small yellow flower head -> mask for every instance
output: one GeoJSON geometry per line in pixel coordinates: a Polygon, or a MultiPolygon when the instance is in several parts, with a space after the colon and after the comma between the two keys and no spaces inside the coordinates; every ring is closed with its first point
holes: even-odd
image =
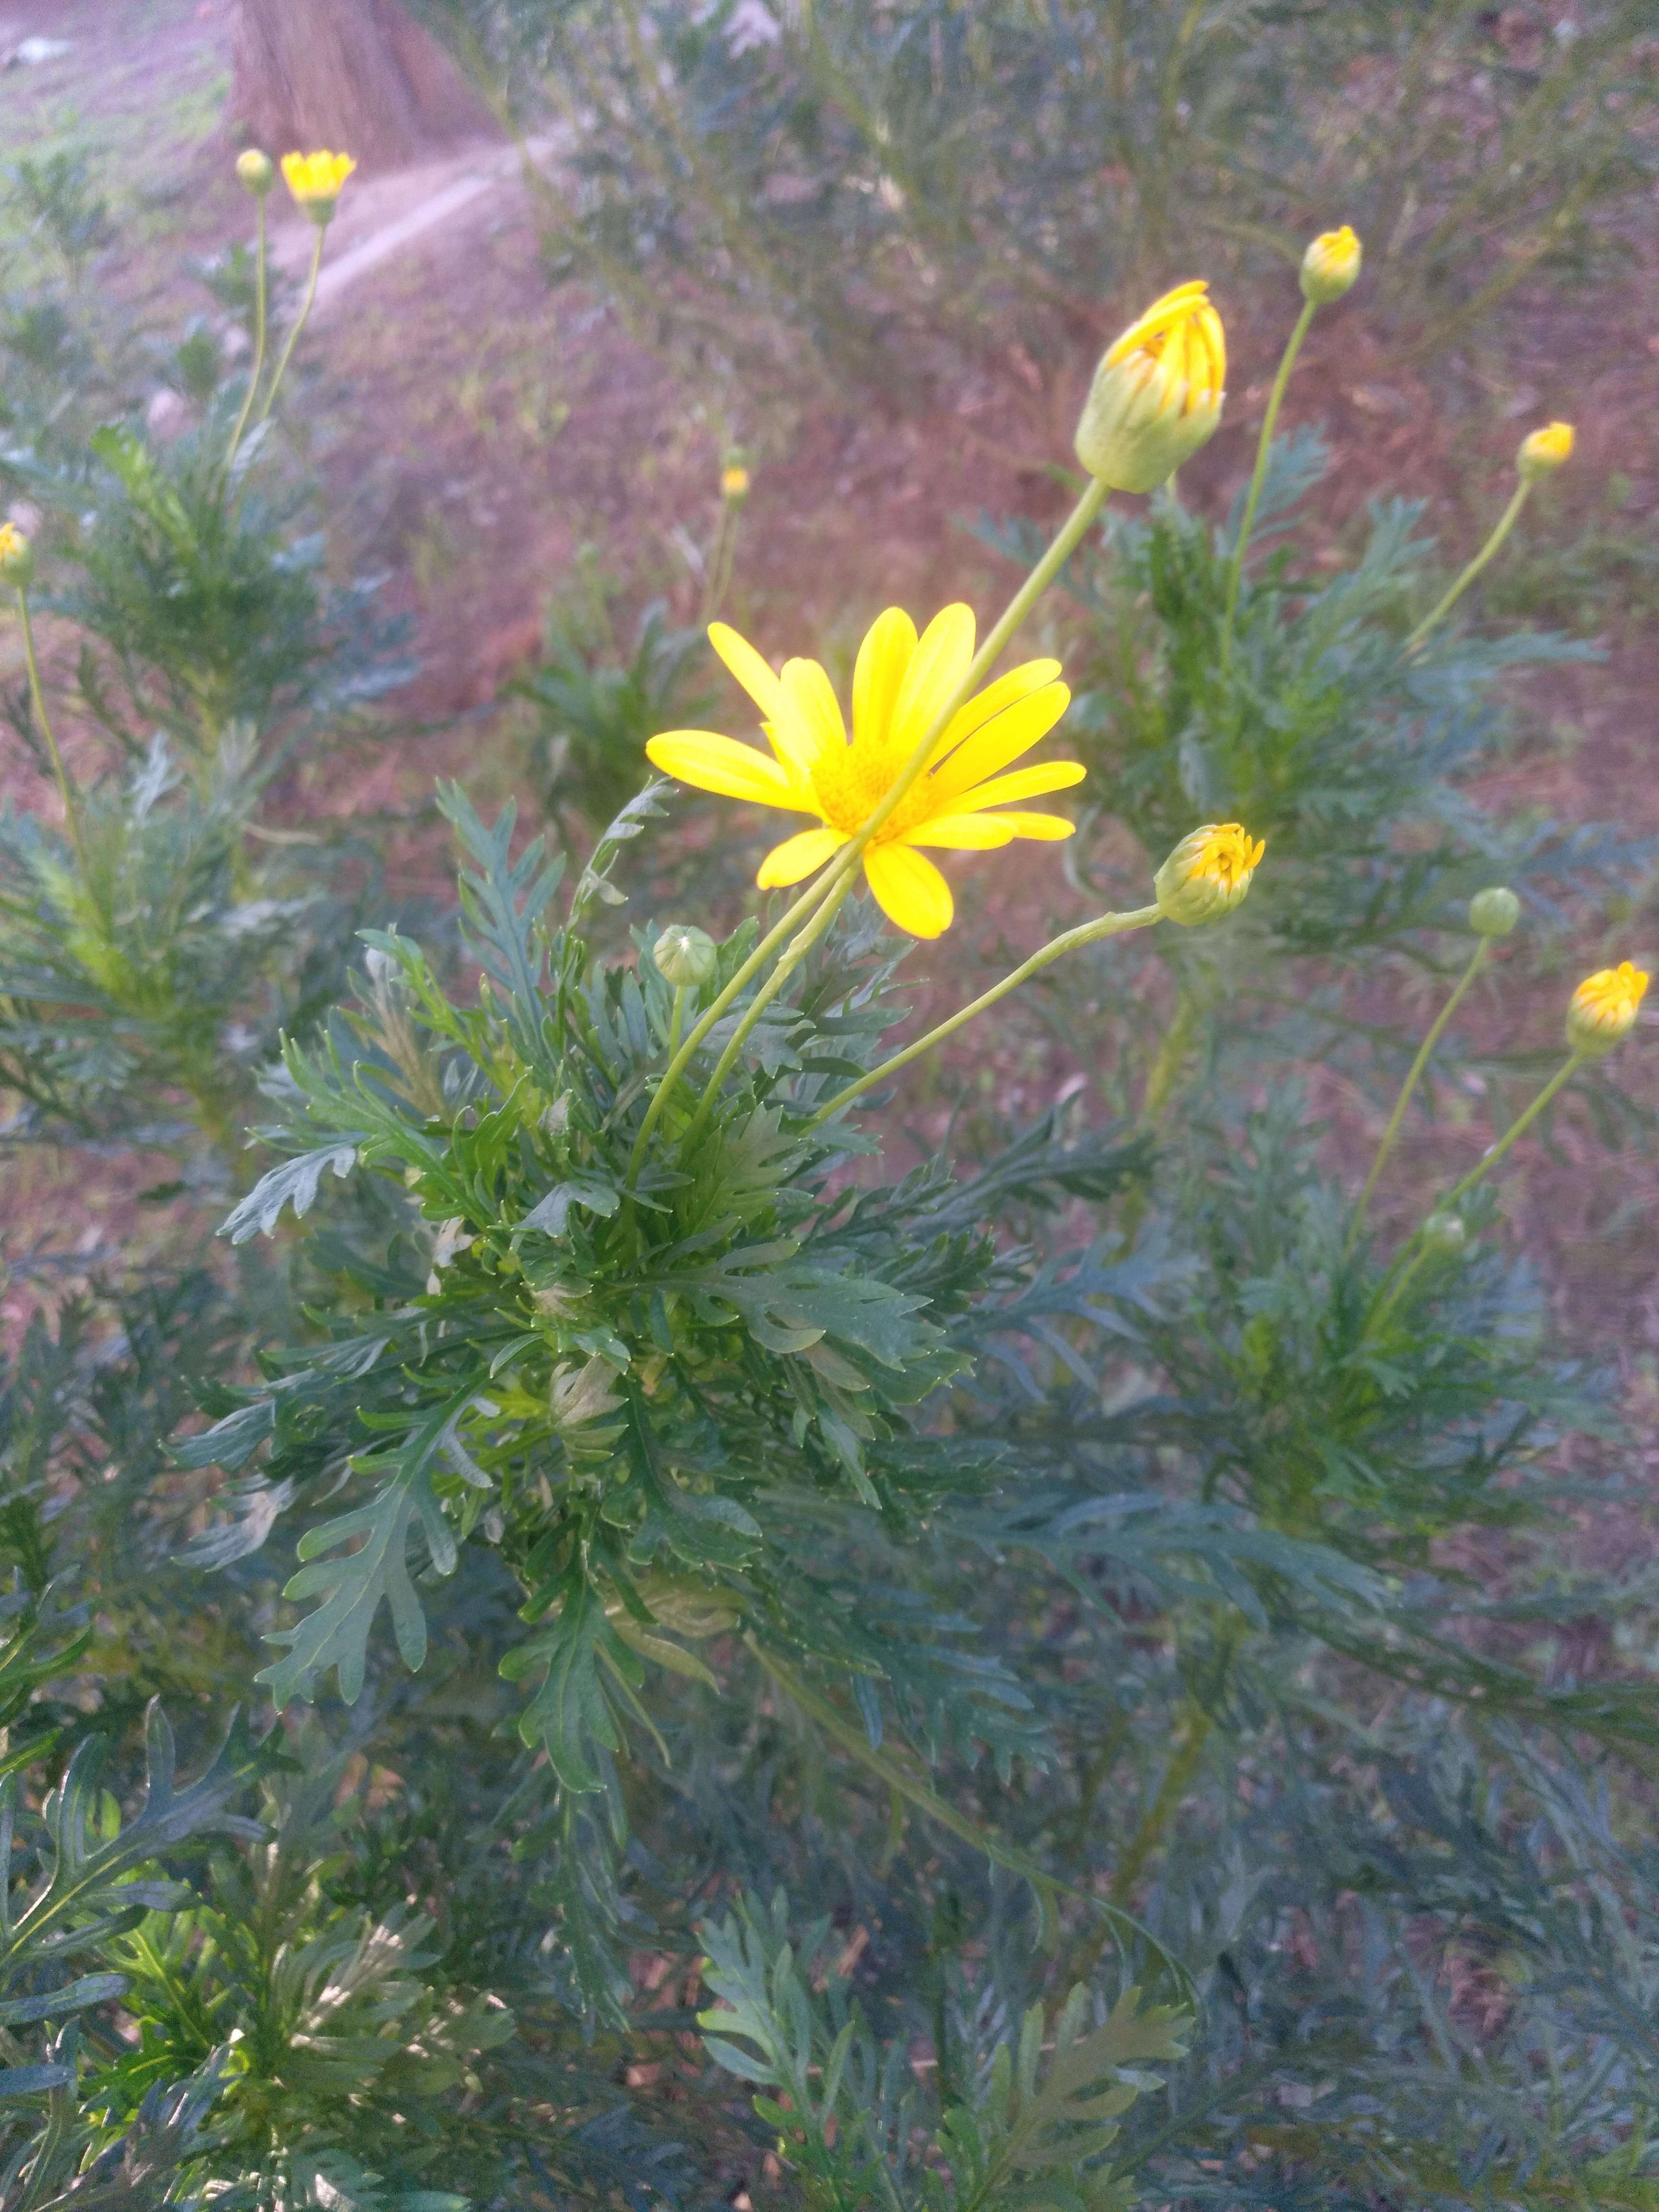
{"type": "Polygon", "coordinates": [[[1220,919],[1243,902],[1266,847],[1237,823],[1201,825],[1182,840],[1158,872],[1154,886],[1156,901],[1164,917],[1186,927],[1220,919]]]}
{"type": "Polygon", "coordinates": [[[33,550],[29,539],[10,521],[0,525],[0,580],[21,590],[27,588],[33,578],[34,565],[33,550]]]}
{"type": "Polygon", "coordinates": [[[257,198],[263,198],[274,186],[276,170],[270,156],[259,149],[249,148],[238,156],[235,165],[236,176],[247,191],[257,198]]]}
{"type": "Polygon", "coordinates": [[[1565,1030],[1569,1049],[1584,1057],[1599,1058],[1612,1051],[1633,1029],[1650,976],[1626,960],[1615,968],[1600,970],[1585,978],[1576,988],[1567,1011],[1565,1030]]]}
{"type": "Polygon", "coordinates": [[[1100,362],[1075,436],[1077,455],[1090,474],[1112,489],[1143,493],[1158,487],[1212,436],[1218,425],[1224,395],[1225,343],[1221,320],[1208,300],[1206,283],[1197,281],[1181,285],[1158,300],[1112,344],[1100,362]]]}
{"type": "Polygon", "coordinates": [[[1316,305],[1329,304],[1346,295],[1360,275],[1363,249],[1358,237],[1348,225],[1318,235],[1308,246],[1301,265],[1300,282],[1304,299],[1316,305]]]}
{"type": "Polygon", "coordinates": [[[717,963],[717,953],[713,939],[702,929],[691,925],[671,925],[661,933],[653,947],[653,957],[659,971],[670,984],[677,987],[701,985],[713,975],[717,963]]]}
{"type": "Polygon", "coordinates": [[[747,468],[738,463],[731,463],[723,469],[720,479],[720,490],[723,500],[730,504],[739,505],[745,500],[750,489],[750,477],[747,468]]]}
{"type": "Polygon", "coordinates": [[[1471,930],[1482,938],[1495,939],[1507,935],[1516,927],[1521,914],[1520,901],[1515,893],[1505,887],[1493,886],[1478,892],[1470,902],[1468,918],[1471,930]]]}
{"type": "MultiPolygon", "coordinates": [[[[974,612],[961,603],[942,610],[921,634],[903,610],[890,607],[877,618],[860,645],[853,676],[850,729],[825,668],[807,659],[790,659],[779,673],[737,632],[717,622],[708,631],[714,650],[759,710],[769,751],[714,732],[679,730],[653,735],[646,749],[653,766],[690,787],[811,818],[765,855],[756,878],[760,889],[791,887],[823,866],[860,832],[956,697],[975,659],[974,612]]],[[[1082,782],[1085,770],[1076,762],[1047,760],[1014,768],[1060,721],[1071,699],[1056,660],[1043,659],[1012,669],[955,708],[933,744],[924,771],[907,788],[861,852],[863,878],[878,904],[896,926],[921,939],[938,938],[953,921],[954,898],[945,878],[922,848],[988,852],[1018,840],[1060,841],[1073,832],[1069,819],[1023,803],[1082,782]]]]}
{"type": "Polygon", "coordinates": [[[307,154],[291,152],[282,157],[282,173],[295,202],[312,220],[321,227],[331,220],[342,186],[358,165],[352,156],[323,150],[307,154]]]}
{"type": "Polygon", "coordinates": [[[1448,1257],[1455,1257],[1463,1253],[1468,1244],[1468,1230],[1462,1217],[1449,1211],[1436,1210],[1425,1218],[1421,1231],[1422,1242],[1430,1251],[1448,1257]]]}
{"type": "Polygon", "coordinates": [[[1553,422],[1530,433],[1522,441],[1516,456],[1516,467],[1523,481],[1534,482],[1561,467],[1571,457],[1576,439],[1572,425],[1560,422],[1553,422]]]}

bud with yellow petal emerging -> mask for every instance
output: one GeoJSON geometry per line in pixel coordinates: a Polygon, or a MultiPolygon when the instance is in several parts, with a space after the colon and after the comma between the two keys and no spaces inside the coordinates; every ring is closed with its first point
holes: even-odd
{"type": "Polygon", "coordinates": [[[1185,926],[1198,925],[1222,918],[1243,902],[1266,848],[1262,841],[1254,840],[1240,823],[1200,826],[1182,839],[1158,872],[1154,883],[1155,900],[1164,917],[1185,926]]]}
{"type": "Polygon", "coordinates": [[[33,547],[27,537],[9,520],[0,526],[0,580],[21,590],[26,589],[33,578],[34,557],[33,547]]]}
{"type": "Polygon", "coordinates": [[[653,957],[659,971],[670,984],[678,988],[701,985],[714,975],[717,963],[716,946],[708,933],[692,925],[670,925],[662,931],[653,948],[653,957]]]}
{"type": "Polygon", "coordinates": [[[1566,1016],[1565,1030],[1569,1048],[1582,1058],[1599,1058],[1612,1051],[1633,1029],[1650,976],[1626,959],[1617,967],[1597,971],[1582,981],[1572,994],[1566,1016]]]}
{"type": "Polygon", "coordinates": [[[259,149],[249,148],[242,152],[236,160],[235,169],[238,179],[247,191],[257,198],[263,198],[273,187],[276,172],[271,158],[259,149]]]}
{"type": "Polygon", "coordinates": [[[1496,939],[1507,935],[1516,927],[1521,914],[1521,903],[1516,894],[1506,887],[1492,886],[1476,893],[1469,903],[1468,919],[1471,930],[1481,938],[1496,939]]]}
{"type": "Polygon", "coordinates": [[[729,505],[740,505],[746,498],[751,487],[749,470],[739,463],[731,462],[723,468],[720,479],[721,498],[729,505]]]}
{"type": "Polygon", "coordinates": [[[1516,455],[1516,467],[1523,482],[1532,483],[1561,467],[1571,455],[1575,441],[1574,427],[1565,422],[1553,422],[1530,433],[1522,441],[1516,455]]]}
{"type": "Polygon", "coordinates": [[[1346,295],[1360,275],[1363,251],[1360,240],[1351,227],[1345,225],[1338,229],[1321,234],[1307,246],[1301,266],[1300,283],[1304,298],[1314,306],[1330,304],[1346,295]]]}
{"type": "Polygon", "coordinates": [[[1208,300],[1206,283],[1197,281],[1179,286],[1158,300],[1112,344],[1100,362],[1075,436],[1077,455],[1090,474],[1110,489],[1144,493],[1159,486],[1212,435],[1219,422],[1224,394],[1225,344],[1221,320],[1208,300]]]}
{"type": "Polygon", "coordinates": [[[357,166],[353,156],[321,150],[310,153],[291,152],[282,156],[281,171],[292,196],[303,212],[320,228],[331,222],[343,184],[357,166]]]}

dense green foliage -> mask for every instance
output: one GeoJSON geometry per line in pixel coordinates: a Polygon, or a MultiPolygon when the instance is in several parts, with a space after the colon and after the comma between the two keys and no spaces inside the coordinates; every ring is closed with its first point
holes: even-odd
{"type": "MultiPolygon", "coordinates": [[[[693,637],[650,614],[624,653],[571,600],[527,689],[563,840],[609,820],[579,866],[444,786],[462,866],[454,915],[400,913],[356,845],[295,842],[267,811],[276,773],[398,674],[367,589],[331,592],[278,429],[223,459],[247,372],[187,337],[167,372],[192,412],[164,445],[77,289],[94,210],[70,173],[27,179],[66,277],[10,312],[13,357],[80,378],[69,410],[20,374],[7,404],[9,482],[41,507],[40,602],[78,622],[88,649],[48,705],[105,752],[59,820],[42,693],[14,702],[43,801],[0,817],[0,1061],[9,1153],[167,1160],[124,1260],[72,1299],[40,1298],[0,1383],[0,2211],[453,2212],[580,2203],[1012,2212],[1029,2208],[1659,2205],[1659,1863],[1650,1845],[1656,1594],[1613,1381],[1568,1354],[1486,1183],[1437,1243],[1366,1225],[1295,1073],[1321,1061],[1383,1103],[1420,1031],[1390,1014],[1389,984],[1462,965],[1470,891],[1502,878],[1525,904],[1516,945],[1556,947],[1650,857],[1622,827],[1508,823],[1479,800],[1533,668],[1584,647],[1460,621],[1403,649],[1443,579],[1419,514],[1385,505],[1344,571],[1304,557],[1323,457],[1306,436],[1276,450],[1230,657],[1219,642],[1237,531],[1165,495],[1090,534],[1054,600],[1090,810],[1066,857],[1079,892],[1143,903],[1152,867],[1194,821],[1237,812],[1269,845],[1249,900],[1224,923],[1103,943],[1032,994],[1115,1110],[963,1116],[956,1145],[919,1144],[879,1092],[819,1118],[907,1018],[915,952],[853,901],[767,1002],[743,972],[770,914],[739,918],[699,982],[664,976],[651,902],[709,908],[737,858],[681,838],[684,802],[635,775],[645,736],[703,711],[693,637]],[[1584,1533],[1616,1514],[1626,1567],[1595,1572],[1584,1533]],[[672,1091],[668,1063],[720,1005],[672,1091]]],[[[940,162],[967,158],[928,104],[1017,81],[1089,11],[971,9],[880,19],[940,162]]],[[[867,69],[874,15],[817,6],[732,72],[740,120],[789,67],[867,69]]],[[[988,171],[979,212],[1006,195],[1009,286],[1056,252],[1006,176],[988,171]]],[[[1559,1048],[1504,997],[1510,1042],[1480,1066],[1529,1085],[1559,1048]]],[[[1621,18],[1539,70],[1575,117],[1621,18]]],[[[1236,51],[1225,11],[1162,70],[1171,94],[1236,51]]],[[[1434,1197],[1395,1157],[1376,1219],[1414,1221],[1434,1197]]],[[[730,25],[674,15],[689,86],[730,25]]],[[[644,81],[608,46],[587,53],[623,113],[644,81]]],[[[1641,1128],[1609,1063],[1593,1093],[1615,1136],[1641,1128]]],[[[1407,40],[1486,37],[1459,13],[1395,24],[1407,40]]],[[[49,1291],[55,1251],[6,1251],[14,1281],[49,1291]]],[[[950,204],[950,173],[867,210],[950,204]]],[[[551,63],[592,14],[544,10],[551,63]]],[[[1104,247],[1104,215],[1075,207],[1079,257],[1104,247]]],[[[1448,1030],[1423,1094],[1468,1066],[1448,1030]]],[[[803,95],[776,127],[827,132],[803,95]]],[[[1274,15],[1259,68],[1287,66],[1274,15]]]]}

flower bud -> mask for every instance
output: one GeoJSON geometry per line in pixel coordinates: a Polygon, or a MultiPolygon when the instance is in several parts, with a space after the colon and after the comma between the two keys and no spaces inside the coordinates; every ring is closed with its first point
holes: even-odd
{"type": "Polygon", "coordinates": [[[1266,848],[1261,841],[1254,840],[1240,824],[1201,825],[1182,840],[1158,872],[1154,885],[1156,902],[1164,917],[1186,927],[1220,919],[1243,902],[1266,848]]]}
{"type": "Polygon", "coordinates": [[[1565,422],[1553,422],[1528,434],[1518,449],[1516,463],[1517,471],[1524,482],[1534,482],[1562,466],[1571,455],[1575,441],[1574,427],[1565,422]]]}
{"type": "Polygon", "coordinates": [[[671,925],[663,930],[653,949],[653,957],[659,971],[672,986],[691,987],[701,985],[714,975],[717,963],[716,947],[708,934],[700,928],[691,925],[671,925]]]}
{"type": "Polygon", "coordinates": [[[1425,1219],[1420,1234],[1425,1247],[1431,1252],[1449,1257],[1462,1255],[1468,1245],[1468,1230],[1462,1217],[1449,1211],[1436,1210],[1425,1219]]]}
{"type": "Polygon", "coordinates": [[[721,498],[728,504],[739,506],[746,498],[751,487],[749,470],[739,462],[731,461],[723,468],[720,479],[721,498]]]}
{"type": "Polygon", "coordinates": [[[323,228],[331,220],[341,189],[357,165],[353,156],[323,150],[307,154],[295,151],[282,156],[282,173],[296,204],[313,222],[323,228]]]}
{"type": "Polygon", "coordinates": [[[1583,1057],[1599,1058],[1611,1052],[1632,1030],[1650,981],[1650,975],[1626,960],[1617,967],[1595,972],[1581,981],[1571,996],[1565,1021],[1566,1041],[1571,1050],[1583,1057]]]}
{"type": "Polygon", "coordinates": [[[257,198],[263,198],[273,187],[276,174],[275,167],[270,156],[258,148],[248,148],[237,157],[235,169],[238,179],[247,191],[257,198]]]}
{"type": "Polygon", "coordinates": [[[1517,895],[1507,888],[1494,886],[1482,890],[1471,899],[1468,912],[1469,927],[1475,934],[1486,939],[1498,939],[1508,934],[1516,925],[1522,910],[1517,895]]]}
{"type": "Polygon", "coordinates": [[[1074,447],[1090,475],[1113,489],[1143,493],[1158,487],[1212,436],[1218,425],[1224,395],[1225,347],[1222,323],[1207,298],[1207,284],[1196,280],[1165,294],[1118,338],[1101,359],[1077,431],[1074,447]]]}
{"type": "Polygon", "coordinates": [[[12,523],[8,521],[0,525],[0,580],[21,590],[26,589],[33,579],[34,566],[33,549],[28,538],[12,523]]]}
{"type": "Polygon", "coordinates": [[[1363,251],[1360,240],[1351,227],[1345,225],[1339,229],[1321,234],[1309,244],[1301,264],[1300,283],[1304,299],[1316,306],[1332,303],[1350,291],[1360,274],[1363,251]]]}

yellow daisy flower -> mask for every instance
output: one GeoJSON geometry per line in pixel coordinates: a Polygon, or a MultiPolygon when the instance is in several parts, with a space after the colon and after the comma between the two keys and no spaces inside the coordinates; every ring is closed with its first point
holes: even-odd
{"type": "MultiPolygon", "coordinates": [[[[919,639],[913,620],[897,607],[881,613],[863,640],[854,669],[851,740],[828,675],[816,660],[793,659],[776,674],[757,651],[726,624],[711,624],[708,638],[726,667],[760,708],[773,757],[720,734],[682,730],[654,736],[646,750],[656,768],[696,788],[816,817],[820,825],[790,836],[765,856],[756,879],[763,889],[794,884],[828,862],[860,829],[890,789],[971,665],[976,640],[973,611],[958,603],[939,612],[919,639]]],[[[1078,784],[1086,773],[1078,763],[1053,761],[1002,774],[1055,726],[1071,701],[1056,660],[1037,659],[1011,671],[961,706],[936,744],[928,763],[862,854],[867,886],[890,921],[917,938],[939,937],[953,920],[953,897],[942,873],[918,848],[993,849],[1018,838],[1061,840],[1074,826],[1062,817],[1010,808],[1009,804],[1078,784]]]]}
{"type": "Polygon", "coordinates": [[[283,155],[281,162],[282,173],[294,199],[308,215],[332,210],[344,183],[357,166],[354,158],[345,154],[322,150],[307,153],[295,151],[283,155]]]}

